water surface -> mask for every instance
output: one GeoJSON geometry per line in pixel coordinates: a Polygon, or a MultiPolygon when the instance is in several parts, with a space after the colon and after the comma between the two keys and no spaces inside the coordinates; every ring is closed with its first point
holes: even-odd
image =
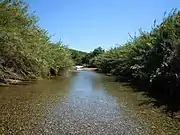
{"type": "Polygon", "coordinates": [[[55,79],[51,80],[47,80],[39,81],[35,83],[28,85],[16,86],[4,87],[0,88],[0,134],[6,134],[29,135],[33,134],[58,135],[119,135],[143,135],[147,134],[143,126],[138,122],[128,116],[124,108],[124,103],[121,103],[118,99],[118,95],[114,95],[114,91],[119,89],[119,83],[111,84],[110,77],[106,77],[91,71],[77,71],[79,72],[74,72],[65,77],[59,77],[55,79]]]}

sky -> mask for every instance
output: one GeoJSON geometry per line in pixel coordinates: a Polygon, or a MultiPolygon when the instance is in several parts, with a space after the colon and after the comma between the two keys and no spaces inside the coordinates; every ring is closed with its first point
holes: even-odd
{"type": "Polygon", "coordinates": [[[52,36],[51,41],[55,42],[61,40],[70,48],[88,52],[99,46],[105,49],[108,49],[118,44],[120,45],[126,43],[129,38],[130,40],[129,34],[133,36],[138,33],[138,31],[140,28],[147,31],[150,31],[155,19],[156,19],[159,24],[162,20],[165,12],[169,13],[172,9],[172,8],[176,8],[180,9],[180,4],[179,0],[50,0],[26,0],[24,1],[30,5],[30,11],[36,11],[35,15],[36,14],[39,18],[39,24],[41,28],[47,29],[52,36]]]}

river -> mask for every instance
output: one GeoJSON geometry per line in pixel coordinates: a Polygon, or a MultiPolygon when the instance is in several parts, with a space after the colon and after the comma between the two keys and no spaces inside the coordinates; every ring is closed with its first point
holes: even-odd
{"type": "MultiPolygon", "coordinates": [[[[125,86],[113,81],[112,77],[105,76],[91,71],[79,71],[70,73],[68,76],[54,78],[56,79],[38,81],[28,85],[13,86],[0,88],[0,134],[9,135],[75,135],[129,135],[168,134],[165,129],[165,127],[154,126],[152,129],[153,124],[148,124],[148,120],[153,119],[160,114],[158,112],[153,114],[148,112],[142,119],[137,116],[139,116],[136,109],[132,110],[130,109],[136,108],[135,100],[137,100],[135,95],[130,94],[126,92],[119,92],[127,89],[125,86]],[[148,114],[152,115],[150,119],[148,114]],[[137,114],[135,116],[130,114],[137,114]],[[146,115],[148,118],[146,121],[146,115]],[[142,122],[144,118],[144,123],[142,122]]],[[[179,134],[178,129],[173,133],[179,134]]],[[[161,116],[157,121],[162,120],[161,116]]],[[[173,125],[171,126],[176,127],[178,125],[173,125]]],[[[172,129],[170,125],[169,129],[172,129]]]]}

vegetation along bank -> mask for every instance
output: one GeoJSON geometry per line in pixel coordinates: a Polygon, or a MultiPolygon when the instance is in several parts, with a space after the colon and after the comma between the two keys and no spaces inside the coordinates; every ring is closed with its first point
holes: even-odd
{"type": "Polygon", "coordinates": [[[180,41],[180,12],[174,9],[168,16],[164,17],[163,22],[157,25],[155,24],[150,32],[140,30],[140,35],[132,38],[125,44],[106,51],[100,47],[89,53],[69,49],[61,42],[53,43],[50,41],[50,37],[47,31],[38,26],[38,17],[33,13],[29,13],[28,9],[28,5],[21,1],[17,0],[4,0],[0,2],[0,80],[1,84],[5,84],[12,83],[12,80],[30,80],[47,77],[50,75],[59,75],[61,72],[70,68],[75,64],[80,65],[84,65],[88,67],[95,67],[100,72],[117,76],[118,80],[125,78],[134,86],[139,87],[145,86],[145,90],[147,94],[159,100],[158,105],[167,105],[167,111],[176,111],[180,109],[180,41]]]}
{"type": "Polygon", "coordinates": [[[50,41],[50,37],[47,31],[43,29],[38,26],[38,18],[34,14],[28,12],[28,5],[21,1],[15,0],[10,1],[8,0],[4,0],[0,2],[0,82],[3,84],[7,84],[13,82],[12,80],[29,80],[46,77],[50,74],[57,74],[63,70],[70,68],[73,64],[69,50],[61,42],[53,43],[50,41]]]}
{"type": "Polygon", "coordinates": [[[117,76],[118,81],[125,78],[132,83],[130,84],[140,89],[145,86],[145,90],[148,95],[158,100],[157,105],[159,106],[163,105],[167,105],[166,111],[171,112],[171,116],[173,116],[172,112],[180,110],[180,11],[174,10],[167,16],[165,16],[162,23],[158,25],[155,24],[150,32],[140,31],[140,35],[133,38],[125,44],[118,47],[113,48],[91,59],[90,61],[93,61],[93,65],[94,65],[98,68],[100,72],[117,76]]]}

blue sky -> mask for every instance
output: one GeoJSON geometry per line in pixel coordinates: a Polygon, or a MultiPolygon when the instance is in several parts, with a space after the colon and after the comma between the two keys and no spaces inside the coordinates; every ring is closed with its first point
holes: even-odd
{"type": "Polygon", "coordinates": [[[126,42],[129,38],[128,32],[132,35],[134,35],[136,31],[137,33],[139,28],[149,31],[155,19],[156,19],[158,23],[161,22],[165,11],[169,12],[173,8],[180,8],[180,4],[179,0],[50,0],[52,1],[44,0],[25,0],[30,6],[30,11],[36,11],[36,14],[39,18],[39,25],[43,28],[48,30],[50,34],[54,35],[51,40],[56,41],[61,40],[71,48],[80,50],[85,51],[90,51],[99,46],[101,46],[106,49],[108,49],[116,44],[122,44],[126,42]]]}

